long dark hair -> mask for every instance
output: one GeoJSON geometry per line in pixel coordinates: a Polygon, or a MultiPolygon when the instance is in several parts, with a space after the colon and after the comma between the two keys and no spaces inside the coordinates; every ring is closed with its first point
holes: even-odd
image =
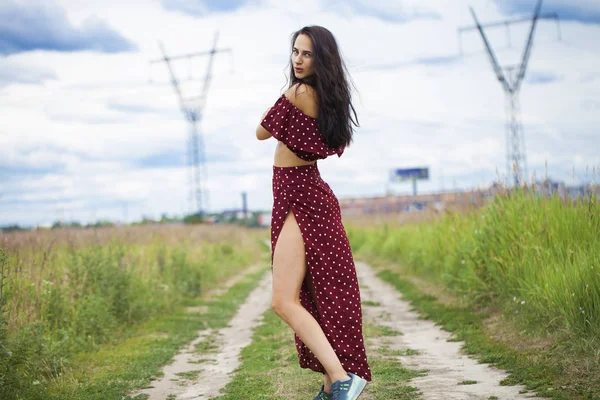
{"type": "Polygon", "coordinates": [[[317,121],[323,142],[331,148],[337,148],[341,146],[347,146],[353,141],[353,125],[359,126],[357,115],[351,100],[349,73],[339,51],[337,43],[332,33],[324,27],[312,25],[304,27],[293,34],[291,42],[290,55],[296,39],[301,34],[305,34],[311,39],[313,48],[313,64],[314,74],[301,80],[295,76],[291,58],[289,58],[289,88],[297,83],[310,85],[316,90],[318,103],[318,116],[317,121]]]}

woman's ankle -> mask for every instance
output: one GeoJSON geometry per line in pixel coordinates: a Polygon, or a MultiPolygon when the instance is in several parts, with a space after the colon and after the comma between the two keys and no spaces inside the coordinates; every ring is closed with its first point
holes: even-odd
{"type": "Polygon", "coordinates": [[[330,378],[332,383],[338,381],[338,380],[343,381],[351,378],[350,377],[345,371],[335,375],[331,374],[330,373],[330,378]]]}
{"type": "Polygon", "coordinates": [[[332,384],[331,380],[328,374],[326,372],[324,375],[324,381],[323,385],[324,387],[324,391],[329,394],[333,393],[332,392],[331,384],[332,384]]]}

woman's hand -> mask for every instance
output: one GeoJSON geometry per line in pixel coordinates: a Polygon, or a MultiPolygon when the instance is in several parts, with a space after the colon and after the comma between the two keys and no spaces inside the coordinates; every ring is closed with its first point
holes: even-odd
{"type": "Polygon", "coordinates": [[[261,123],[265,118],[268,113],[271,109],[272,108],[268,108],[263,114],[261,117],[261,121],[260,119],[261,123]]]}
{"type": "Polygon", "coordinates": [[[256,133],[257,139],[262,140],[268,139],[272,136],[270,132],[265,129],[262,125],[262,124],[265,119],[265,118],[271,109],[272,108],[268,108],[263,114],[256,130],[256,133]]]}

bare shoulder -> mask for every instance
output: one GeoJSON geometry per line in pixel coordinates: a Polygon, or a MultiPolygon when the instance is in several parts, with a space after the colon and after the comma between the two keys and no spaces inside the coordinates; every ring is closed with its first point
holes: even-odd
{"type": "Polygon", "coordinates": [[[296,83],[287,90],[285,94],[289,101],[293,104],[305,114],[313,118],[317,118],[318,114],[318,103],[316,91],[314,88],[308,85],[296,83]]]}

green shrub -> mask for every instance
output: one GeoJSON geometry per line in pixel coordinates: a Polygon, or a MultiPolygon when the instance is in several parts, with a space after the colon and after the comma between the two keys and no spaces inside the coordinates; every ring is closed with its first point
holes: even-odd
{"type": "Polygon", "coordinates": [[[577,335],[600,335],[600,208],[596,196],[575,202],[563,201],[559,197],[543,198],[518,190],[504,196],[496,196],[486,207],[468,214],[449,214],[431,223],[393,227],[385,226],[374,228],[349,228],[349,236],[354,251],[393,260],[401,260],[415,272],[445,285],[461,296],[467,296],[475,301],[489,302],[493,301],[503,306],[507,311],[524,315],[531,324],[556,329],[565,329],[577,335]]]}
{"type": "Polygon", "coordinates": [[[156,314],[166,313],[184,304],[185,300],[199,296],[205,289],[231,276],[254,257],[250,250],[225,242],[192,244],[188,241],[169,241],[159,235],[152,243],[130,243],[114,240],[102,244],[98,243],[81,246],[70,245],[39,253],[32,252],[27,256],[32,260],[26,264],[30,271],[23,271],[22,263],[18,265],[21,254],[5,254],[0,248],[0,277],[9,277],[10,281],[0,278],[0,399],[43,399],[48,397],[44,389],[49,380],[60,378],[72,357],[83,351],[94,351],[101,344],[122,338],[124,331],[156,314]],[[10,309],[17,318],[11,332],[7,323],[10,309]],[[11,262],[21,267],[9,274],[8,269],[11,262]]]}

